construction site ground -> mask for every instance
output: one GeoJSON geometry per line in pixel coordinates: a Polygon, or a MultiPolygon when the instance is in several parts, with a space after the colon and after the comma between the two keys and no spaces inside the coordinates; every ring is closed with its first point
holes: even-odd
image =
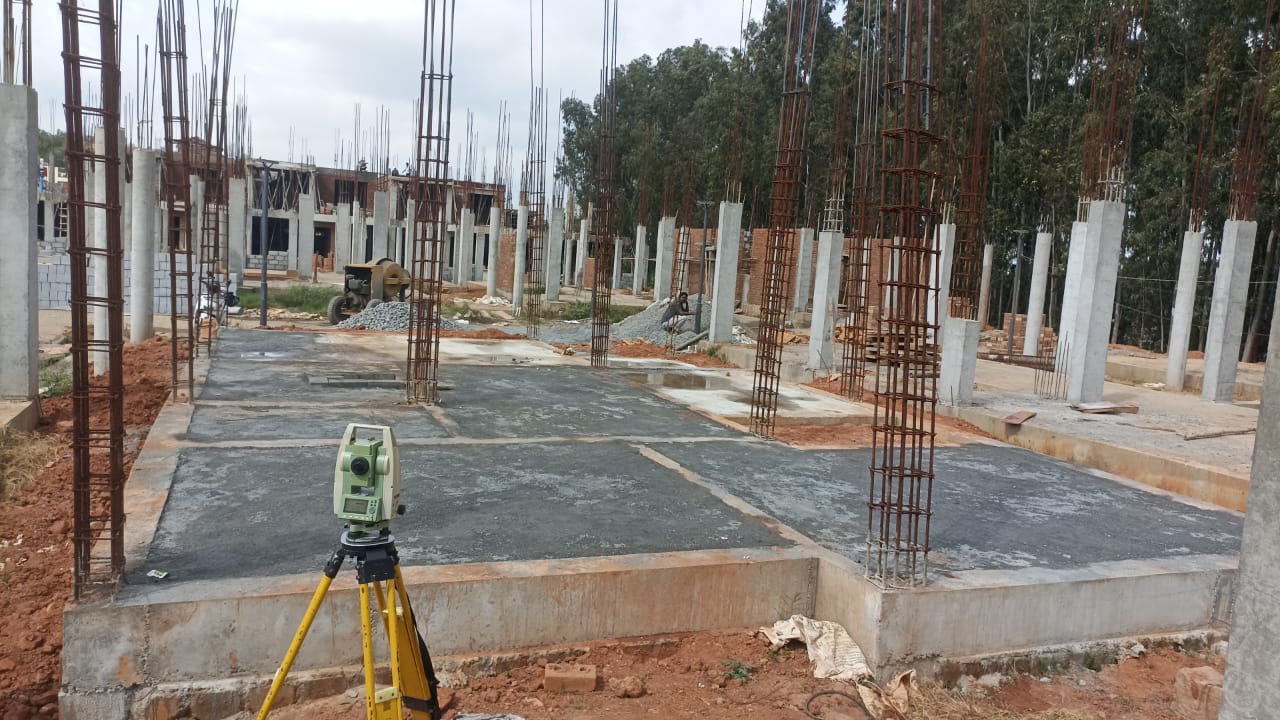
{"type": "MultiPolygon", "coordinates": [[[[424,626],[434,652],[457,656],[565,641],[716,627],[748,627],[829,603],[838,570],[856,584],[863,553],[863,488],[867,480],[867,451],[855,448],[871,422],[870,408],[786,383],[778,417],[782,443],[762,441],[744,432],[750,372],[694,367],[666,358],[615,358],[616,371],[592,371],[585,357],[531,341],[447,339],[442,349],[443,403],[428,411],[401,406],[404,337],[378,333],[224,331],[196,404],[169,407],[148,439],[144,433],[165,397],[168,343],[144,343],[130,355],[131,395],[131,450],[146,440],[145,459],[129,481],[130,543],[127,582],[113,601],[75,607],[67,617],[81,640],[65,663],[81,688],[172,687],[177,678],[269,677],[337,535],[330,494],[335,442],[347,422],[390,423],[401,440],[409,514],[396,527],[407,577],[429,607],[424,626]],[[599,579],[621,575],[653,588],[711,575],[719,590],[697,598],[675,591],[624,599],[638,587],[599,579]],[[523,629],[511,627],[538,602],[549,603],[549,617],[523,629]],[[155,644],[192,642],[203,655],[190,663],[155,644]],[[521,588],[506,602],[491,594],[550,577],[545,597],[521,588]],[[97,650],[104,633],[123,638],[108,667],[97,650]],[[583,618],[582,596],[603,591],[617,594],[583,618]],[[167,636],[156,635],[155,623],[174,623],[167,636]],[[153,568],[169,573],[163,581],[144,577],[153,568]],[[145,608],[146,625],[130,611],[145,608]],[[128,648],[131,632],[146,638],[128,648]]],[[[946,422],[937,456],[932,593],[899,595],[926,604],[952,591],[1081,593],[1079,603],[1091,604],[1090,588],[1118,581],[1131,596],[1137,583],[1178,578],[1181,604],[1210,606],[1224,599],[1213,588],[1234,571],[1241,515],[997,442],[962,422],[946,422]]],[[[2,561],[15,570],[2,589],[8,634],[19,641],[0,652],[0,712],[51,713],[59,681],[59,619],[69,583],[69,503],[46,485],[64,484],[70,457],[66,453],[4,510],[2,561]],[[15,540],[35,514],[63,533],[15,554],[15,540]]],[[[1063,618],[1008,618],[1018,631],[993,639],[992,652],[1069,643],[1051,627],[1039,638],[1022,626],[1074,624],[1095,637],[1150,634],[1152,626],[1126,621],[1121,632],[1068,610],[1063,618]]],[[[1090,416],[1086,423],[1145,420],[1149,413],[1192,413],[1197,399],[1122,385],[1112,392],[1139,392],[1139,415],[1090,416]]],[[[302,671],[345,664],[359,640],[335,631],[302,657],[302,671]]],[[[982,365],[979,400],[1019,394],[1011,367],[982,365]]],[[[599,693],[582,708],[624,718],[642,702],[599,693]]],[[[339,579],[328,623],[347,625],[352,582],[339,579]]],[[[1167,442],[1168,431],[1133,426],[1135,444],[1167,442]]],[[[492,689],[482,682],[459,693],[483,704],[492,689]]],[[[68,433],[46,403],[45,432],[68,433]]],[[[505,709],[530,717],[555,717],[530,704],[505,709]]],[[[1211,405],[1232,422],[1254,409],[1211,405]]],[[[739,701],[726,701],[722,718],[749,715],[739,701]]],[[[1175,633],[1208,625],[1178,618],[1166,630],[1175,633]]],[[[1144,592],[1169,593],[1175,586],[1152,586],[1126,601],[1140,603],[1144,592]]],[[[1047,409],[1039,422],[1074,425],[1047,409]]],[[[565,706],[541,693],[530,695],[548,707],[565,706]]],[[[797,673],[795,695],[813,684],[797,673]]],[[[967,601],[959,602],[954,618],[964,623],[967,601]]],[[[1241,441],[1238,436],[1189,442],[1241,441]]]]}

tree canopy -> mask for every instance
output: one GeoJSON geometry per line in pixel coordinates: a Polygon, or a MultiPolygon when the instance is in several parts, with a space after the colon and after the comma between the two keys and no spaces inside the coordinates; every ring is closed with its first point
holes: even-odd
{"type": "MultiPolygon", "coordinates": [[[[1169,0],[1148,3],[1140,25],[1141,64],[1134,96],[1126,191],[1128,210],[1117,293],[1115,337],[1121,342],[1164,351],[1183,233],[1187,228],[1197,156],[1206,168],[1206,236],[1193,330],[1193,348],[1202,345],[1222,225],[1227,213],[1237,139],[1256,89],[1261,33],[1274,31],[1275,18],[1264,18],[1264,0],[1169,0]]],[[[747,24],[741,48],[713,48],[699,42],[633,60],[617,69],[619,232],[627,235],[640,221],[652,228],[660,214],[678,214],[682,197],[722,200],[732,152],[740,152],[746,225],[765,224],[774,162],[787,13],[783,0],[767,0],[762,17],[747,24]]],[[[1018,233],[1046,231],[1055,235],[1048,309],[1056,324],[1070,225],[1076,216],[1089,92],[1100,71],[1099,53],[1114,0],[985,0],[994,98],[989,140],[991,167],[984,237],[997,248],[991,321],[1008,308],[1018,233]]],[[[813,225],[827,195],[838,93],[857,86],[862,2],[850,8],[825,1],[815,54],[800,224],[813,225]]],[[[944,0],[941,80],[947,138],[962,137],[977,41],[983,25],[979,0],[944,0]]],[[[1280,189],[1280,132],[1268,132],[1258,212],[1258,239],[1246,321],[1260,340],[1252,349],[1255,355],[1263,349],[1275,290],[1277,251],[1275,216],[1280,189]]],[[[564,159],[556,170],[584,208],[593,195],[596,106],[572,98],[562,104],[564,159]]],[[[1280,89],[1270,92],[1265,114],[1269,127],[1280,123],[1280,89]]],[[[1025,309],[1029,282],[1023,281],[1019,309],[1025,309]]],[[[950,158],[965,151],[950,141],[950,158]]],[[[953,176],[959,160],[947,163],[953,176]]]]}

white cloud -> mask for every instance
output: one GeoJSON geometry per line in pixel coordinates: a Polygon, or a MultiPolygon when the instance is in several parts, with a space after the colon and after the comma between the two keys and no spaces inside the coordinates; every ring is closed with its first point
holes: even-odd
{"type": "MultiPolygon", "coordinates": [[[[296,131],[295,157],[299,157],[303,138],[320,165],[333,164],[335,131],[347,142],[352,140],[354,105],[360,102],[366,130],[380,105],[390,109],[393,153],[403,166],[413,147],[412,115],[417,99],[421,55],[423,3],[404,0],[342,0],[242,0],[232,72],[248,94],[255,154],[285,159],[291,127],[296,131]]],[[[517,168],[525,152],[529,97],[530,13],[528,0],[458,0],[455,30],[452,132],[455,159],[460,156],[468,107],[475,114],[475,128],[492,170],[500,101],[506,100],[512,116],[512,144],[517,168]]],[[[737,42],[741,5],[721,0],[619,0],[618,63],[700,39],[711,46],[734,46],[737,42]]],[[[548,0],[545,11],[545,82],[552,103],[562,96],[593,97],[598,88],[603,0],[548,0]]],[[[41,97],[41,127],[63,127],[60,17],[55,2],[39,2],[33,12],[35,86],[41,97]]],[[[152,0],[124,0],[122,33],[124,86],[132,94],[136,76],[135,38],[154,46],[156,3],[152,0]]],[[[192,73],[199,70],[196,2],[186,3],[192,73]]],[[[552,107],[549,153],[553,151],[556,126],[552,107]]],[[[207,46],[210,20],[202,18],[207,46]]],[[[211,1],[199,3],[208,15],[211,1]]]]}

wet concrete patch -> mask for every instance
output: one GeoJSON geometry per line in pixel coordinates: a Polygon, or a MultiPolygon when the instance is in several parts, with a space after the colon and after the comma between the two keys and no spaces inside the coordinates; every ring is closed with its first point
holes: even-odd
{"type": "MultiPolygon", "coordinates": [[[[1165,495],[1149,493],[1021,449],[984,445],[968,445],[935,451],[931,566],[944,571],[1026,568],[1064,569],[1117,560],[1145,560],[1196,555],[1235,555],[1239,550],[1243,519],[1236,513],[1204,509],[1165,495]]],[[[805,451],[778,444],[709,443],[694,446],[654,443],[654,449],[829,548],[859,563],[864,560],[870,451],[805,451]]]]}
{"type": "MultiPolygon", "coordinates": [[[[406,516],[392,522],[405,565],[590,557],[608,555],[791,545],[759,521],[729,507],[704,490],[642,457],[632,446],[618,442],[583,444],[562,443],[401,448],[403,487],[401,501],[409,507],[406,516]]],[[[130,569],[130,582],[143,583],[148,569],[170,572],[167,582],[319,572],[338,539],[342,524],[332,515],[333,450],[309,448],[263,449],[202,448],[183,450],[168,501],[144,566],[130,569]]]]}

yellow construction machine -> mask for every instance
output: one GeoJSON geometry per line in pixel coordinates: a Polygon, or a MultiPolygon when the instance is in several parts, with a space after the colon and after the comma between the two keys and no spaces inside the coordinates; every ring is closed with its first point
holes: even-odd
{"type": "Polygon", "coordinates": [[[328,318],[331,324],[337,324],[348,317],[387,301],[404,300],[411,283],[409,272],[389,258],[383,258],[373,263],[349,264],[344,267],[344,293],[332,299],[328,307],[328,318]]]}

